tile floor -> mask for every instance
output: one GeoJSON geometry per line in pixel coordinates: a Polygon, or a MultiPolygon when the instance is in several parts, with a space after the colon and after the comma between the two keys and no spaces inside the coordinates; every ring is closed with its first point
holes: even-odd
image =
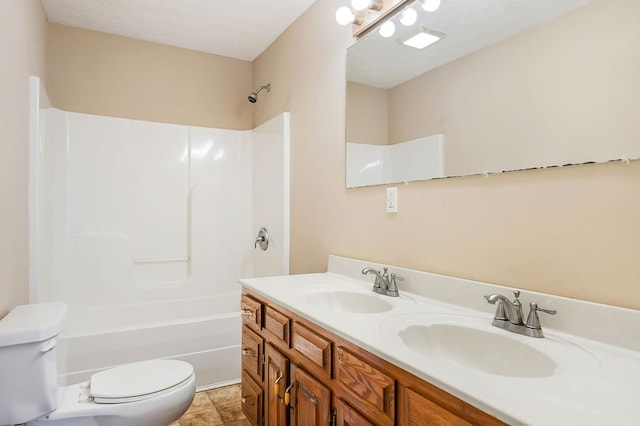
{"type": "Polygon", "coordinates": [[[241,407],[241,389],[240,384],[238,384],[196,393],[193,401],[187,412],[177,421],[169,426],[250,426],[243,413],[241,407]]]}

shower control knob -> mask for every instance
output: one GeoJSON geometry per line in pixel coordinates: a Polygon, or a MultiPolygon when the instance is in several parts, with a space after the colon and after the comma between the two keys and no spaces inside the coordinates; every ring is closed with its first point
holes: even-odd
{"type": "Polygon", "coordinates": [[[254,248],[260,247],[261,250],[266,251],[268,247],[269,243],[269,235],[267,230],[265,227],[261,227],[259,231],[257,238],[255,239],[254,248]]]}

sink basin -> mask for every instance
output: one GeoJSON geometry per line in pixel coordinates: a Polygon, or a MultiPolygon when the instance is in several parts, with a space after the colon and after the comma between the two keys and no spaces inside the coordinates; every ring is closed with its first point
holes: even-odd
{"type": "Polygon", "coordinates": [[[337,312],[354,313],[379,313],[388,311],[392,309],[394,305],[382,298],[386,296],[379,296],[375,294],[355,291],[333,290],[314,291],[308,295],[308,302],[314,306],[329,309],[337,312]]]}
{"type": "Polygon", "coordinates": [[[462,370],[511,378],[544,378],[570,371],[583,371],[597,367],[599,363],[591,354],[579,346],[564,340],[548,335],[544,338],[535,338],[520,335],[491,326],[491,317],[484,318],[464,315],[427,313],[414,313],[387,318],[381,326],[382,332],[391,345],[410,350],[420,358],[416,362],[434,367],[438,365],[448,370],[454,365],[462,370]]]}
{"type": "Polygon", "coordinates": [[[496,375],[516,377],[547,377],[553,375],[557,367],[553,359],[529,345],[513,339],[505,335],[497,334],[463,326],[436,323],[429,325],[412,325],[406,328],[399,333],[404,344],[411,349],[427,356],[445,358],[452,362],[464,367],[496,375]]]}

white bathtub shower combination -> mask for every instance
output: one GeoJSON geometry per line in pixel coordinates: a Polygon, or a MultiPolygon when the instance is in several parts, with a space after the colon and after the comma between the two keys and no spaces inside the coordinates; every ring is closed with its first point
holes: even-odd
{"type": "MultiPolygon", "coordinates": [[[[32,155],[31,208],[31,243],[37,247],[31,254],[31,301],[65,301],[70,307],[66,326],[60,338],[62,384],[86,380],[93,372],[118,364],[153,358],[172,358],[186,360],[195,366],[198,387],[202,389],[240,381],[240,330],[238,277],[262,275],[264,257],[276,258],[268,273],[288,273],[288,242],[288,114],[282,114],[265,125],[268,132],[223,130],[155,123],[45,109],[38,112],[39,154],[32,155]],[[284,170],[268,176],[253,176],[261,171],[252,164],[254,145],[263,156],[266,145],[268,153],[284,170]],[[278,180],[269,203],[254,202],[255,182],[278,180]],[[263,225],[269,229],[273,243],[267,252],[253,250],[254,233],[263,225]]],[[[266,189],[259,188],[261,201],[266,189]]]]}

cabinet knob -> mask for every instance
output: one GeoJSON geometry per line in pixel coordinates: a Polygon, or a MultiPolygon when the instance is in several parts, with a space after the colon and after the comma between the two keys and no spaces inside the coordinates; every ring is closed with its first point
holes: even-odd
{"type": "Polygon", "coordinates": [[[255,357],[255,352],[253,350],[249,349],[243,349],[242,351],[242,355],[246,357],[255,357]]]}
{"type": "Polygon", "coordinates": [[[249,309],[245,308],[242,308],[241,311],[241,315],[244,317],[252,317],[253,315],[253,311],[249,309]]]}
{"type": "Polygon", "coordinates": [[[241,401],[243,405],[252,406],[256,403],[252,400],[248,399],[248,397],[246,396],[242,396],[241,401]]]}

